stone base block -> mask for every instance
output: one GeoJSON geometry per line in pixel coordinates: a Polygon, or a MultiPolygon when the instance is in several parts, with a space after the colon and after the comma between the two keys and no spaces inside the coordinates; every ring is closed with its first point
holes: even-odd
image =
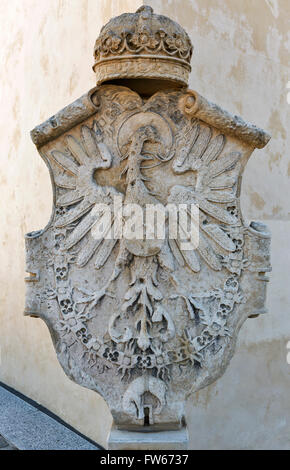
{"type": "Polygon", "coordinates": [[[183,428],[179,430],[171,431],[149,432],[142,432],[119,430],[112,427],[108,440],[108,450],[188,450],[188,435],[187,428],[183,428]]]}

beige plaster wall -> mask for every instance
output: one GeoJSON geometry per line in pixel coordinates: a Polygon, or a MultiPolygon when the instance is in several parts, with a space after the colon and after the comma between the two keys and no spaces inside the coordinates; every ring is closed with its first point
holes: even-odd
{"type": "MultiPolygon", "coordinates": [[[[241,332],[236,355],[224,376],[215,384],[191,397],[187,406],[191,448],[290,448],[289,428],[290,424],[290,366],[286,361],[286,343],[290,340],[289,249],[290,227],[289,209],[290,191],[290,106],[286,102],[287,83],[290,79],[290,0],[156,0],[144,2],[153,5],[156,12],[171,16],[186,28],[195,46],[190,86],[227,109],[263,127],[273,135],[266,149],[254,153],[245,171],[242,201],[244,214],[248,219],[266,221],[272,231],[272,257],[273,271],[268,293],[269,314],[246,323],[241,332]]],[[[1,50],[0,101],[2,116],[0,129],[1,165],[0,174],[1,190],[0,207],[2,219],[0,226],[1,259],[0,266],[0,379],[48,408],[89,437],[104,445],[112,421],[107,406],[101,397],[70,382],[57,362],[47,328],[41,321],[22,316],[24,300],[24,233],[45,227],[50,215],[52,197],[48,172],[30,140],[29,130],[95,85],[91,68],[93,44],[101,26],[112,16],[128,11],[135,11],[143,2],[139,0],[10,0],[0,2],[1,25],[0,36],[1,50]]]]}

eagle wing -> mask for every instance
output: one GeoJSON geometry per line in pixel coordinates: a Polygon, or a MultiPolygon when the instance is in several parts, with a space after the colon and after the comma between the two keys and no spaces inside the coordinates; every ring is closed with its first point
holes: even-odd
{"type": "Polygon", "coordinates": [[[56,212],[60,213],[55,222],[55,228],[65,228],[70,230],[64,243],[64,250],[77,249],[76,264],[81,267],[86,265],[94,255],[96,269],[100,269],[106,262],[118,240],[116,237],[109,237],[108,233],[112,229],[114,221],[113,216],[105,219],[103,211],[100,209],[104,204],[108,206],[113,215],[114,196],[124,197],[114,187],[98,185],[94,177],[95,171],[99,169],[108,169],[112,162],[112,156],[107,146],[103,141],[103,134],[95,121],[92,128],[85,125],[81,126],[81,137],[80,141],[71,135],[67,135],[65,139],[65,146],[60,150],[53,150],[50,155],[55,164],[63,171],[56,174],[55,183],[59,189],[56,196],[56,212]],[[87,240],[78,247],[78,243],[85,238],[87,240]]]}
{"type": "Polygon", "coordinates": [[[237,199],[236,194],[238,177],[237,166],[242,154],[238,152],[223,153],[226,138],[222,133],[213,137],[212,129],[196,120],[187,124],[186,128],[177,137],[177,146],[176,157],[173,162],[173,171],[178,174],[191,171],[196,173],[195,186],[183,186],[177,185],[171,188],[168,201],[177,204],[186,204],[188,208],[188,217],[195,224],[199,234],[198,246],[193,250],[182,250],[182,234],[178,233],[177,237],[169,240],[170,249],[180,265],[187,264],[195,273],[201,270],[201,260],[205,261],[214,271],[222,270],[222,259],[225,254],[236,251],[236,245],[230,237],[230,226],[238,225],[238,218],[229,207],[235,207],[237,199]],[[193,219],[190,209],[192,204],[199,205],[199,221],[193,219]]]}

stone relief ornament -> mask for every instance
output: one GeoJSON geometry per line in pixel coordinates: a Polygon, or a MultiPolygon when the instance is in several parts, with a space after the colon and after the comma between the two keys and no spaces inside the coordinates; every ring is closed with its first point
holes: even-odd
{"type": "Polygon", "coordinates": [[[72,380],[101,394],[110,408],[117,429],[173,430],[182,427],[184,422],[184,404],[186,397],[216,380],[223,374],[233,354],[239,329],[247,318],[265,313],[266,272],[270,270],[270,236],[266,227],[258,222],[245,223],[240,208],[240,195],[243,170],[254,148],[264,148],[270,138],[264,131],[223,110],[187,87],[192,47],[188,36],[182,28],[169,18],[155,15],[150,7],[142,7],[135,13],[112,19],[102,30],[95,47],[95,69],[98,86],[32,131],[32,138],[49,169],[54,193],[53,213],[46,229],[26,235],[28,277],[25,314],[42,318],[49,328],[60,364],[72,380]],[[124,236],[124,227],[132,222],[126,213],[126,207],[138,207],[143,214],[147,207],[164,213],[163,236],[124,236]],[[189,239],[185,231],[178,230],[174,237],[169,229],[170,207],[180,204],[198,234],[198,242],[190,249],[183,243],[189,239]],[[191,217],[192,205],[197,208],[197,218],[191,217]]]}

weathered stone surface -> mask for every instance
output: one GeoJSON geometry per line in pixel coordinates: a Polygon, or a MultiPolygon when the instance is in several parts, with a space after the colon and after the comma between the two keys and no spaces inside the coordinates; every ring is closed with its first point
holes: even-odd
{"type": "Polygon", "coordinates": [[[189,73],[191,69],[190,62],[193,48],[189,37],[183,28],[168,17],[153,14],[152,8],[148,6],[139,8],[135,14],[130,13],[111,19],[108,24],[103,27],[95,45],[94,53],[95,61],[94,67],[97,77],[97,84],[114,79],[131,79],[142,78],[159,79],[171,81],[180,86],[187,85],[189,73]]]}
{"type": "MultiPolygon", "coordinates": [[[[239,204],[243,170],[254,148],[265,146],[270,137],[265,132],[228,113],[177,83],[152,94],[148,93],[147,82],[141,82],[136,86],[132,81],[130,88],[114,84],[103,84],[81,100],[83,120],[68,107],[56,115],[61,117],[40,126],[32,134],[42,157],[50,169],[54,194],[54,210],[48,225],[43,231],[27,234],[27,289],[26,314],[42,318],[49,327],[60,363],[69,377],[78,383],[98,392],[106,399],[118,429],[176,430],[182,427],[184,416],[183,404],[187,395],[208,385],[221,376],[233,355],[238,331],[247,318],[264,312],[267,279],[265,273],[270,270],[269,252],[270,236],[264,225],[256,223],[245,226],[239,204]],[[118,219],[124,225],[116,200],[125,205],[136,204],[145,211],[147,205],[164,208],[169,204],[183,204],[188,211],[193,203],[199,206],[199,244],[192,250],[183,249],[183,236],[170,237],[168,233],[168,217],[164,238],[140,240],[105,236],[118,219]],[[98,210],[100,204],[106,204],[112,214],[111,224],[104,230],[102,218],[98,210]],[[139,91],[144,84],[144,93],[139,91]]],[[[159,19],[153,15],[151,9],[145,7],[129,18],[137,31],[136,42],[144,33],[151,46],[145,43],[150,60],[156,63],[163,60],[153,44],[159,19]]],[[[117,43],[105,54],[114,55],[114,62],[123,61],[123,49],[117,43]]],[[[110,35],[117,38],[121,20],[126,31],[126,16],[112,21],[110,35]]],[[[95,70],[102,66],[105,40],[101,34],[95,70]]],[[[173,48],[167,58],[167,66],[173,70],[180,51],[173,48]]],[[[132,78],[124,68],[116,68],[117,79],[132,78]]],[[[176,33],[183,45],[188,39],[178,25],[176,33]]],[[[143,58],[134,54],[125,59],[133,65],[143,58]]],[[[106,71],[101,81],[112,80],[111,69],[106,71]]],[[[169,78],[156,68],[155,79],[169,78]]],[[[143,79],[151,78],[150,71],[147,75],[144,67],[143,79]]],[[[175,25],[167,19],[163,25],[175,25]]]]}

